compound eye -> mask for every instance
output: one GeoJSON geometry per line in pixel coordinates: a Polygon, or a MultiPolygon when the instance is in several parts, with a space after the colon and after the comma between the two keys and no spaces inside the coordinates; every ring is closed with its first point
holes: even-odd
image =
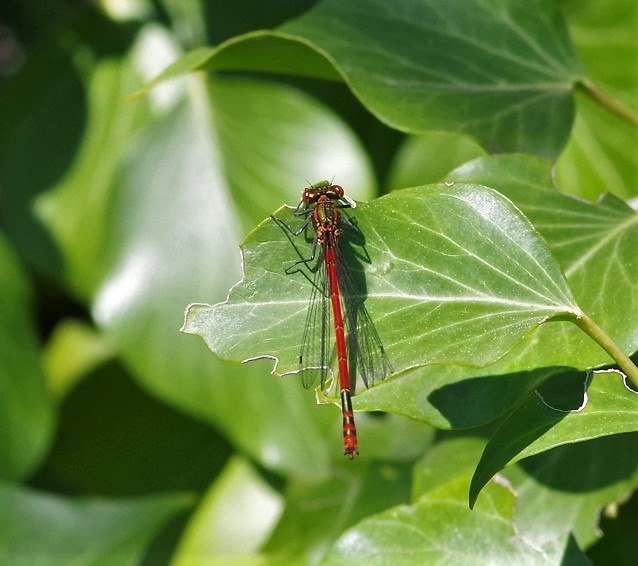
{"type": "Polygon", "coordinates": [[[334,192],[338,198],[342,198],[344,195],[344,189],[339,185],[333,185],[332,188],[334,192]]]}

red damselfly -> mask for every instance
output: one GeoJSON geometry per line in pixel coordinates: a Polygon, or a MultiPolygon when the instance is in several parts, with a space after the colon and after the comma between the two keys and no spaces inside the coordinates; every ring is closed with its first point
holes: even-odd
{"type": "MultiPolygon", "coordinates": [[[[331,361],[336,355],[343,422],[343,438],[344,454],[351,459],[359,452],[351,396],[358,374],[367,388],[376,380],[384,378],[393,371],[378,334],[364,304],[365,296],[354,286],[351,268],[345,260],[340,244],[342,233],[348,231],[354,235],[362,235],[354,221],[341,211],[356,206],[352,200],[345,196],[343,188],[327,181],[322,181],[304,189],[299,205],[294,209],[293,215],[305,218],[300,226],[295,230],[276,217],[272,218],[294,236],[300,235],[311,224],[314,232],[310,257],[296,262],[292,267],[302,263],[309,266],[314,262],[319,248],[321,254],[313,268],[312,292],[305,324],[299,360],[299,369],[304,387],[309,388],[314,383],[317,373],[321,378],[321,388],[325,389],[329,380],[331,361]]],[[[287,268],[286,273],[292,273],[292,268],[287,268]]]]}

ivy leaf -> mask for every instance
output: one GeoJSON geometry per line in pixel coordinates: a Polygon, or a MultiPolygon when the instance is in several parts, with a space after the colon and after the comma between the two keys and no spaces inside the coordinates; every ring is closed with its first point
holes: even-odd
{"type": "Polygon", "coordinates": [[[0,484],[0,555],[5,563],[14,564],[103,564],[132,565],[141,563],[150,542],[167,520],[192,505],[192,498],[184,494],[167,494],[122,500],[76,499],[34,492],[24,488],[0,484]]]}
{"type": "Polygon", "coordinates": [[[379,119],[399,129],[413,133],[434,130],[465,132],[478,138],[491,152],[526,151],[550,157],[558,154],[569,134],[573,113],[572,89],[582,72],[564,23],[553,3],[546,0],[534,0],[523,5],[514,0],[465,1],[405,0],[389,4],[381,0],[345,2],[325,0],[302,17],[281,27],[282,31],[298,35],[310,41],[332,60],[354,92],[379,119]]]}
{"type": "MultiPolygon", "coordinates": [[[[423,365],[443,362],[479,366],[488,365],[505,353],[532,328],[555,317],[577,317],[582,315],[571,294],[562,272],[526,218],[505,198],[490,188],[467,184],[426,186],[398,191],[356,209],[356,222],[366,240],[361,251],[344,234],[342,248],[352,261],[353,273],[396,371],[423,365]]],[[[299,257],[309,257],[311,237],[292,244],[282,228],[269,218],[257,227],[244,242],[244,281],[233,288],[227,301],[213,306],[200,304],[189,307],[183,330],[203,337],[213,352],[225,359],[278,358],[280,374],[297,370],[298,354],[311,288],[310,273],[285,274],[285,269],[299,257]]],[[[287,218],[282,210],[279,216],[290,223],[296,220],[289,210],[287,218]]]]}
{"type": "Polygon", "coordinates": [[[4,236],[0,233],[0,351],[0,457],[0,478],[13,481],[26,477],[36,468],[49,449],[54,430],[55,408],[41,368],[36,330],[31,322],[30,303],[31,297],[27,279],[4,236]]]}
{"type": "Polygon", "coordinates": [[[282,517],[262,551],[267,565],[317,563],[343,531],[366,517],[408,500],[412,465],[399,465],[380,461],[360,460],[355,467],[341,463],[341,467],[328,479],[323,482],[292,480],[286,488],[286,503],[282,517]]]}
{"type": "Polygon", "coordinates": [[[200,48],[187,54],[145,87],[189,71],[202,70],[250,70],[296,74],[326,79],[342,79],[367,108],[382,121],[400,130],[415,133],[434,130],[464,132],[476,137],[492,152],[527,151],[549,157],[557,157],[570,132],[574,112],[572,90],[583,74],[562,19],[553,2],[546,0],[532,0],[523,5],[515,0],[466,1],[400,0],[391,4],[377,0],[357,0],[346,3],[336,0],[324,0],[301,17],[285,24],[273,32],[255,32],[230,40],[215,48],[200,48]]]}
{"type": "MultiPolygon", "coordinates": [[[[178,334],[185,305],[193,301],[221,301],[240,272],[238,245],[241,233],[269,213],[279,203],[292,201],[308,175],[335,170],[360,191],[358,198],[369,198],[375,187],[370,165],[354,135],[332,111],[289,86],[219,77],[210,82],[190,77],[179,98],[170,97],[150,122],[147,110],[123,102],[121,88],[140,83],[132,64],[100,61],[87,80],[91,90],[89,111],[101,135],[87,135],[74,166],[65,180],[38,202],[38,211],[55,237],[66,262],[66,277],[75,294],[86,298],[96,322],[117,355],[143,388],[171,405],[221,429],[233,443],[267,468],[299,476],[321,477],[328,473],[331,457],[331,411],[312,411],[314,400],[293,380],[263,379],[264,367],[221,364],[197,341],[178,334]],[[251,407],[251,412],[238,415],[235,400],[240,398],[251,407]],[[112,112],[118,110],[122,123],[112,121],[112,112]],[[86,187],[92,187],[94,198],[86,199],[86,187]],[[294,408],[282,414],[282,405],[294,408]]],[[[137,48],[143,59],[156,61],[164,55],[155,38],[142,33],[137,48]]]]}
{"type": "Polygon", "coordinates": [[[488,564],[556,564],[563,560],[571,560],[570,564],[587,564],[586,560],[567,535],[562,535],[541,548],[531,544],[523,537],[518,536],[513,518],[515,496],[508,486],[491,483],[486,490],[485,497],[473,512],[464,505],[467,488],[467,477],[461,477],[429,491],[413,505],[396,507],[366,519],[345,533],[337,542],[322,563],[323,566],[335,564],[416,564],[449,563],[488,564]]]}
{"type": "Polygon", "coordinates": [[[227,464],[224,470],[212,485],[202,499],[185,528],[171,562],[177,566],[192,565],[195,556],[199,562],[218,562],[246,559],[262,545],[276,523],[282,511],[282,498],[255,470],[247,460],[235,456],[227,464]],[[233,527],[241,524],[241,528],[233,527]]]}
{"type": "MultiPolygon", "coordinates": [[[[552,184],[549,162],[527,155],[505,155],[474,160],[450,173],[447,178],[454,181],[480,183],[496,188],[518,206],[544,238],[550,250],[565,274],[578,304],[592,319],[596,321],[625,352],[630,354],[638,350],[638,310],[634,307],[638,302],[638,266],[635,251],[638,247],[638,214],[625,203],[612,195],[607,195],[595,204],[560,193],[552,184]]],[[[507,372],[545,366],[569,366],[585,369],[610,362],[609,358],[600,348],[593,348],[590,340],[571,324],[544,325],[535,332],[534,339],[523,344],[507,372]]]]}
{"type": "Polygon", "coordinates": [[[475,502],[479,493],[493,475],[508,464],[567,443],[581,442],[613,434],[638,431],[638,393],[628,388],[617,371],[593,371],[591,383],[587,383],[586,374],[581,372],[559,375],[550,380],[535,392],[501,424],[488,443],[475,472],[470,489],[470,505],[475,502]]]}
{"type": "Polygon", "coordinates": [[[517,501],[516,516],[518,531],[528,540],[537,545],[542,545],[557,533],[571,531],[581,548],[587,548],[601,537],[602,533],[598,525],[603,508],[613,509],[615,505],[625,503],[638,484],[638,453],[635,449],[638,433],[630,433],[598,438],[590,441],[564,445],[547,452],[520,461],[501,472],[512,484],[519,496],[517,501]]]}
{"type": "MultiPolygon", "coordinates": [[[[509,364],[513,351],[497,362],[484,368],[464,367],[453,365],[432,365],[405,372],[400,379],[393,379],[364,390],[359,390],[354,400],[355,408],[362,411],[384,411],[409,417],[426,423],[438,429],[465,429],[483,425],[510,411],[535,387],[552,375],[565,369],[556,367],[540,368],[525,372],[504,372],[500,371],[509,364]]],[[[519,349],[520,345],[515,347],[515,351],[519,349]]]]}

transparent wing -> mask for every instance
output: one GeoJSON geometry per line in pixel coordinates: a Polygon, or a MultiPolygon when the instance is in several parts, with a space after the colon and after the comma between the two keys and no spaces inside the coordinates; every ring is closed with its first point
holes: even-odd
{"type": "Polygon", "coordinates": [[[385,352],[382,342],[364,302],[366,297],[365,290],[363,282],[357,287],[350,268],[338,246],[336,252],[339,283],[347,335],[348,359],[351,377],[351,388],[355,389],[357,375],[361,378],[366,387],[372,386],[375,381],[384,379],[393,372],[393,368],[385,352]]]}
{"type": "Polygon", "coordinates": [[[325,389],[331,375],[332,340],[332,321],[330,306],[328,286],[325,270],[324,255],[320,254],[313,279],[313,285],[306,318],[299,357],[299,369],[303,387],[310,388],[315,382],[318,375],[320,378],[321,388],[325,389]]]}

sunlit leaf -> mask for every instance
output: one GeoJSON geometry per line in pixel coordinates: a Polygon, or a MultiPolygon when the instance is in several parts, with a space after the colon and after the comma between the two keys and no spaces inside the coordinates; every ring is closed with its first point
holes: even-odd
{"type": "Polygon", "coordinates": [[[96,66],[92,74],[88,90],[88,122],[83,140],[75,162],[63,179],[37,201],[37,213],[54,236],[64,258],[64,269],[67,283],[72,286],[74,293],[83,298],[88,297],[99,280],[101,266],[100,260],[109,211],[108,205],[112,193],[117,164],[131,138],[150,117],[147,104],[143,101],[134,105],[125,103],[124,97],[141,79],[128,61],[108,61],[96,66]]]}
{"type": "Polygon", "coordinates": [[[111,349],[102,336],[84,322],[77,320],[66,320],[57,325],[49,339],[43,354],[43,363],[46,370],[49,388],[57,399],[63,398],[86,374],[113,355],[111,349]]]}
{"type": "Polygon", "coordinates": [[[429,491],[413,505],[397,507],[366,519],[348,531],[340,538],[322,563],[325,566],[335,564],[371,565],[392,564],[402,565],[448,563],[487,564],[555,564],[565,560],[572,564],[586,564],[583,555],[571,544],[568,535],[561,535],[544,547],[535,546],[517,534],[513,516],[515,500],[514,492],[506,486],[493,483],[486,488],[485,499],[471,512],[465,505],[467,477],[461,477],[429,491]]]}
{"type": "Polygon", "coordinates": [[[485,151],[473,140],[464,135],[441,132],[433,132],[407,138],[394,157],[392,166],[387,184],[390,189],[395,189],[412,186],[418,186],[429,183],[441,182],[451,170],[471,160],[485,155],[485,151]]]}
{"type": "Polygon", "coordinates": [[[345,4],[337,0],[324,0],[307,13],[272,32],[256,32],[235,38],[215,48],[200,48],[187,54],[148,85],[194,70],[255,70],[265,72],[279,72],[334,79],[340,76],[364,104],[382,121],[401,130],[415,133],[430,130],[448,130],[467,133],[476,137],[492,151],[527,151],[554,158],[564,145],[571,127],[573,111],[572,89],[583,73],[567,34],[564,23],[553,3],[547,0],[536,0],[523,6],[513,0],[474,2],[454,0],[442,4],[433,0],[403,0],[391,3],[367,0],[352,1],[345,4]]]}
{"type": "Polygon", "coordinates": [[[436,488],[460,477],[467,478],[474,470],[486,443],[485,439],[479,437],[465,436],[461,436],[454,438],[448,438],[438,442],[414,465],[412,492],[412,501],[416,502],[420,497],[436,488]]]}
{"type": "Polygon", "coordinates": [[[353,463],[349,462],[326,482],[293,481],[286,493],[285,508],[281,521],[263,550],[273,566],[280,564],[308,564],[321,558],[343,531],[368,515],[382,511],[408,499],[411,473],[409,467],[360,459],[353,463]]]}
{"type": "MultiPolygon", "coordinates": [[[[578,97],[576,118],[573,131],[565,150],[556,163],[556,178],[562,190],[593,200],[607,190],[621,198],[635,197],[638,193],[638,152],[633,151],[638,144],[638,130],[635,125],[622,120],[583,97],[578,97]]],[[[638,57],[638,43],[634,37],[638,15],[634,0],[588,0],[563,2],[561,8],[568,20],[570,36],[589,75],[603,90],[624,106],[638,113],[638,66],[634,65],[638,57]]]]}
{"type": "MultiPolygon", "coordinates": [[[[594,201],[606,192],[610,192],[618,197],[628,199],[638,195],[638,152],[633,150],[638,144],[638,128],[615,117],[610,117],[609,112],[588,99],[579,96],[577,106],[578,110],[572,135],[564,151],[558,159],[555,168],[555,179],[562,191],[594,201]],[[612,120],[613,127],[609,127],[612,120]]],[[[606,60],[612,59],[607,55],[606,60]]]]}
{"type": "MultiPolygon", "coordinates": [[[[326,475],[332,452],[326,439],[331,438],[332,411],[317,411],[313,399],[294,379],[283,381],[269,377],[265,366],[240,367],[218,363],[197,341],[178,335],[185,307],[189,302],[221,300],[239,276],[239,234],[284,202],[295,202],[308,174],[339,175],[343,182],[351,182],[363,199],[371,196],[374,186],[370,166],[350,130],[332,112],[292,88],[246,81],[217,80],[210,85],[193,78],[185,98],[132,137],[125,111],[123,130],[105,125],[105,138],[90,138],[76,173],[69,175],[66,184],[50,193],[39,207],[59,238],[67,263],[69,282],[74,289],[91,293],[93,316],[133,375],[146,388],[172,405],[220,427],[233,441],[266,466],[296,474],[326,475]],[[102,162],[97,158],[105,143],[114,143],[118,154],[102,162]],[[236,411],[239,398],[251,411],[236,411]],[[87,187],[93,187],[95,199],[86,199],[87,187]],[[100,181],[95,188],[90,180],[95,176],[100,181]],[[93,216],[91,206],[100,209],[93,216]]],[[[110,86],[109,95],[135,79],[124,74],[132,69],[106,68],[93,77],[96,85],[110,86]]],[[[107,99],[92,107],[100,124],[111,103],[124,103],[97,92],[107,99]]]]}
{"type": "Polygon", "coordinates": [[[212,564],[216,561],[229,560],[249,556],[256,552],[272,529],[281,512],[282,503],[281,498],[255,471],[246,460],[236,458],[231,460],[223,472],[217,478],[191,518],[171,562],[177,566],[192,565],[196,561],[200,564],[212,564]]]}
{"type": "MultiPolygon", "coordinates": [[[[350,253],[355,276],[396,371],[431,363],[448,362],[479,366],[489,364],[504,354],[532,328],[556,316],[578,316],[579,312],[560,269],[530,225],[512,204],[490,188],[459,184],[423,187],[398,191],[356,209],[357,224],[366,239],[364,247],[365,262],[350,253]]],[[[284,269],[298,257],[308,257],[310,244],[301,237],[294,247],[279,225],[268,219],[252,232],[244,244],[244,281],[233,288],[227,302],[214,305],[192,305],[187,314],[184,330],[201,335],[216,354],[227,359],[244,359],[266,356],[278,358],[277,372],[285,373],[297,370],[299,346],[311,284],[303,272],[287,276],[284,269]]],[[[291,212],[287,218],[280,212],[285,221],[294,222],[291,212]]],[[[350,241],[343,248],[356,248],[350,241]]]]}
{"type": "MultiPolygon", "coordinates": [[[[484,183],[497,189],[510,199],[521,209],[544,238],[566,276],[578,304],[629,355],[638,349],[638,257],[635,252],[638,247],[638,214],[623,202],[611,195],[594,204],[558,192],[552,185],[548,162],[529,156],[516,155],[477,159],[450,173],[449,179],[464,182],[484,183]]],[[[590,339],[568,322],[554,325],[546,325],[535,332],[534,339],[525,343],[512,359],[511,369],[526,369],[541,366],[559,365],[586,368],[610,362],[610,358],[599,348],[593,347],[590,339]]]]}

